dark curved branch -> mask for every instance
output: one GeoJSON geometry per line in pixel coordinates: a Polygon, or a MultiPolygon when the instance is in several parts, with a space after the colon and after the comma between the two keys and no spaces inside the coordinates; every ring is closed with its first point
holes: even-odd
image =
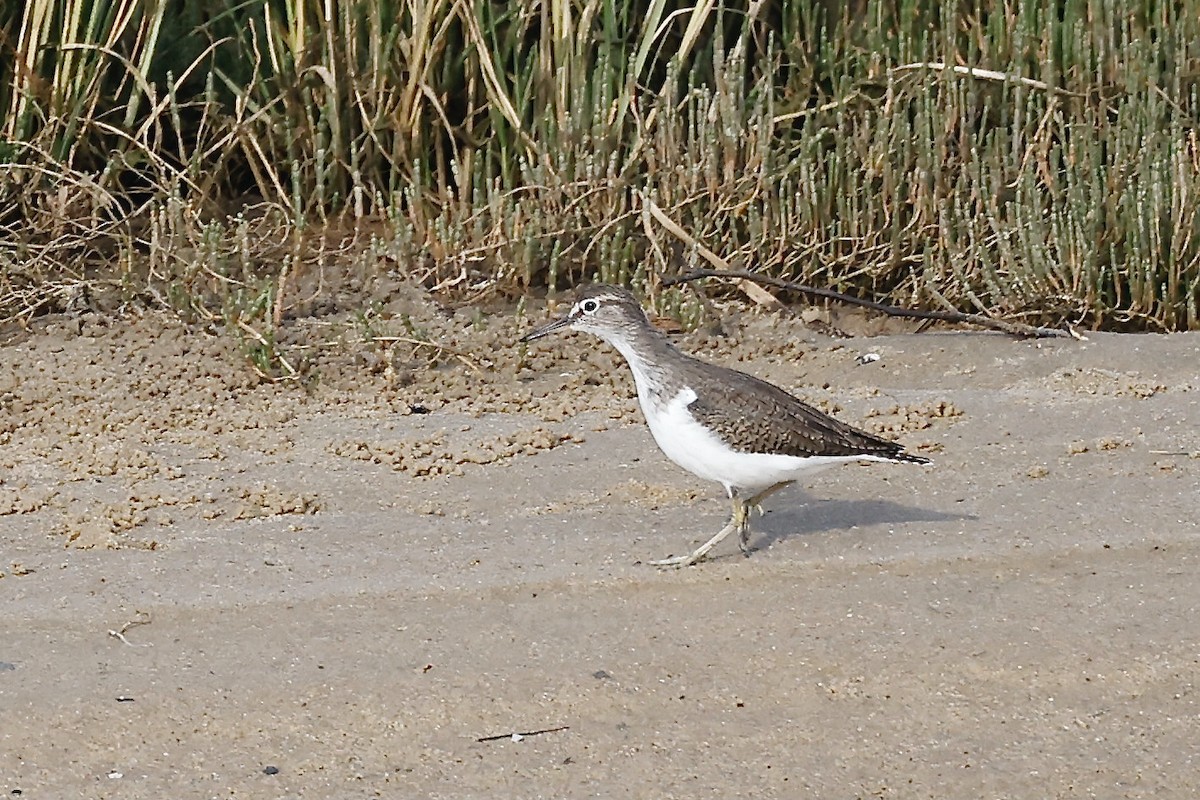
{"type": "Polygon", "coordinates": [[[663,279],[661,285],[667,287],[705,278],[717,278],[747,280],[763,285],[840,302],[873,310],[894,317],[940,321],[974,325],[1025,338],[1066,338],[1083,339],[1075,331],[1027,325],[954,310],[942,311],[923,311],[892,306],[858,298],[831,290],[801,284],[748,271],[699,269],[682,275],[663,279]]]}

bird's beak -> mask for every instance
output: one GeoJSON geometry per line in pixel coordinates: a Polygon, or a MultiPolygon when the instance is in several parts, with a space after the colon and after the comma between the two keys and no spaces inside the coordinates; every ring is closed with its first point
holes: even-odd
{"type": "Polygon", "coordinates": [[[568,327],[572,324],[572,319],[568,315],[560,318],[553,320],[533,330],[521,338],[519,342],[525,343],[548,335],[568,327]]]}

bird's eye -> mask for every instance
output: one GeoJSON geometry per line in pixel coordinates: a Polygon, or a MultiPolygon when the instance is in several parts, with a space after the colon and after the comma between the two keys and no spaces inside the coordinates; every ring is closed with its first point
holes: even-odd
{"type": "Polygon", "coordinates": [[[594,313],[599,308],[599,304],[595,299],[590,299],[582,302],[580,306],[581,310],[585,313],[594,313]]]}

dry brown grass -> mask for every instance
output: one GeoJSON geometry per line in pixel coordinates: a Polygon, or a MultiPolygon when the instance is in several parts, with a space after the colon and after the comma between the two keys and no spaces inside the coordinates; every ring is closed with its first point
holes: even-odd
{"type": "MultiPolygon", "coordinates": [[[[658,292],[660,278],[702,264],[710,252],[729,265],[903,305],[960,310],[1035,323],[1160,330],[1200,327],[1200,145],[1197,141],[1200,4],[1155,2],[1131,12],[1107,0],[1001,9],[982,2],[953,7],[915,0],[852,3],[836,14],[812,0],[742,6],[540,2],[509,4],[347,2],[327,21],[323,5],[307,2],[212,4],[206,17],[166,14],[166,4],[36,0],[0,6],[0,106],[8,110],[0,134],[0,318],[20,321],[89,304],[102,292],[122,303],[147,302],[227,324],[267,353],[280,318],[305,307],[308,277],[323,271],[399,270],[431,289],[469,299],[592,278],[635,284],[666,310],[687,308],[678,290],[658,292]]],[[[268,357],[263,374],[288,374],[289,365],[268,357]]]]}

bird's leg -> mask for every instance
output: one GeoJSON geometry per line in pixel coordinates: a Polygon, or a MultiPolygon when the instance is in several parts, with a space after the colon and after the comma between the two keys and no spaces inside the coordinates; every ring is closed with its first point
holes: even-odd
{"type": "Polygon", "coordinates": [[[689,555],[673,557],[647,562],[652,565],[666,567],[680,567],[693,565],[704,559],[710,550],[718,544],[731,533],[735,531],[741,532],[746,525],[749,512],[749,504],[735,493],[731,491],[732,515],[730,521],[719,532],[689,555]]]}
{"type": "Polygon", "coordinates": [[[757,509],[761,516],[763,512],[761,505],[762,501],[782,488],[792,483],[792,481],[785,481],[774,485],[758,493],[747,501],[747,511],[743,519],[743,523],[739,530],[739,546],[743,554],[747,555],[751,552],[748,546],[750,531],[749,521],[750,517],[749,509],[757,509]]]}

